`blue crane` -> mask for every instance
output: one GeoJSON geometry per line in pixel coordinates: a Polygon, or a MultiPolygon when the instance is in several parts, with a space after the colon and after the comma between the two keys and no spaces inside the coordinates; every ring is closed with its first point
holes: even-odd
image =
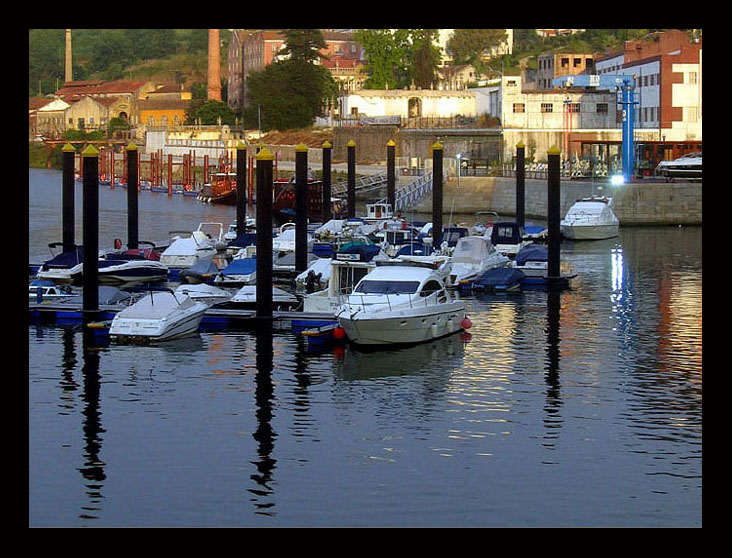
{"type": "Polygon", "coordinates": [[[629,75],[607,74],[600,75],[583,74],[579,75],[557,77],[552,81],[552,85],[563,87],[615,87],[620,90],[622,94],[619,103],[622,107],[622,168],[624,180],[627,182],[631,180],[634,170],[635,156],[634,133],[635,105],[639,103],[634,100],[635,81],[634,76],[629,75]]]}

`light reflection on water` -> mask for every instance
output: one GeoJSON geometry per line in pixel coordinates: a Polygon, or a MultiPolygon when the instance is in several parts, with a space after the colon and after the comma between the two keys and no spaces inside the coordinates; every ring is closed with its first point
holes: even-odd
{"type": "MultiPolygon", "coordinates": [[[[562,257],[579,275],[571,290],[552,297],[541,291],[466,297],[473,326],[466,335],[455,335],[426,345],[377,352],[340,348],[314,353],[290,332],[204,331],[194,338],[149,347],[114,346],[99,349],[85,346],[79,327],[31,323],[29,327],[29,521],[30,525],[223,525],[416,525],[562,525],[701,525],[701,229],[621,229],[621,237],[604,242],[562,244],[562,257]]],[[[44,246],[44,228],[42,220],[31,222],[29,242],[44,246]]],[[[192,222],[200,218],[193,203],[185,208],[192,222]]],[[[157,228],[181,228],[162,219],[157,228]]]]}

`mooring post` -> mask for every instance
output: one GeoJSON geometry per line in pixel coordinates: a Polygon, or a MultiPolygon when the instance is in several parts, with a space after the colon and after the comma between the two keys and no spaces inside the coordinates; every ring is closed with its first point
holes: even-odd
{"type": "Polygon", "coordinates": [[[347,145],[347,170],[348,174],[347,181],[347,204],[348,210],[347,214],[349,218],[355,218],[355,207],[356,203],[355,186],[356,161],[355,150],[355,143],[351,139],[347,145]]]}
{"type": "Polygon", "coordinates": [[[138,248],[139,233],[138,230],[138,194],[139,190],[138,159],[138,151],[135,143],[130,143],[127,147],[126,151],[127,155],[127,174],[128,178],[127,197],[127,212],[128,236],[127,245],[128,249],[133,250],[138,248]]]}
{"type": "Polygon", "coordinates": [[[98,280],[98,217],[99,195],[99,152],[90,144],[82,153],[84,158],[83,195],[83,263],[82,285],[83,289],[83,311],[90,320],[99,311],[98,280]]]}
{"type": "Polygon", "coordinates": [[[62,232],[63,252],[73,251],[75,247],[75,178],[74,174],[75,158],[75,150],[72,145],[67,143],[62,150],[63,155],[62,198],[62,232]]]}
{"type": "Polygon", "coordinates": [[[256,317],[268,319],[272,317],[272,269],[273,265],[272,230],[273,184],[273,156],[265,146],[256,156],[257,187],[256,206],[256,244],[257,248],[256,257],[256,317]]]}
{"type": "Polygon", "coordinates": [[[516,221],[522,229],[525,225],[525,145],[520,140],[516,147],[516,221]]]}
{"type": "Polygon", "coordinates": [[[395,170],[395,143],[392,139],[387,144],[387,203],[391,205],[392,211],[395,211],[395,185],[396,181],[395,170]]]}
{"type": "Polygon", "coordinates": [[[236,179],[237,183],[236,188],[236,212],[237,234],[241,234],[245,232],[246,221],[247,185],[247,154],[246,145],[241,141],[239,141],[236,148],[236,179]]]}
{"type": "Polygon", "coordinates": [[[548,151],[548,182],[547,205],[548,231],[548,267],[547,280],[549,288],[555,286],[560,282],[560,245],[561,241],[560,232],[560,151],[558,147],[552,146],[548,151]]]}
{"type": "Polygon", "coordinates": [[[322,146],[322,211],[323,215],[322,220],[325,223],[332,219],[331,188],[331,169],[332,145],[327,141],[325,141],[322,146]]]}
{"type": "Polygon", "coordinates": [[[296,156],[295,205],[296,212],[295,233],[295,270],[302,273],[307,267],[307,244],[308,180],[307,174],[308,148],[302,142],[295,147],[296,156]]]}
{"type": "Polygon", "coordinates": [[[433,157],[433,177],[432,200],[432,228],[433,250],[439,248],[438,243],[442,235],[443,189],[443,145],[438,141],[432,145],[433,157]]]}
{"type": "Polygon", "coordinates": [[[167,189],[168,196],[173,196],[173,188],[172,169],[173,165],[172,160],[172,154],[168,154],[168,174],[167,182],[168,180],[167,189]]]}

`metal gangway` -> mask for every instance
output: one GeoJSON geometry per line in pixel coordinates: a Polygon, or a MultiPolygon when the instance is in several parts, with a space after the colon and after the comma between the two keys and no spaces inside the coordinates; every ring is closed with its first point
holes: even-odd
{"type": "MultiPolygon", "coordinates": [[[[355,184],[355,192],[367,192],[382,187],[387,182],[387,172],[383,173],[356,177],[355,184]]],[[[347,193],[348,181],[344,181],[333,185],[331,189],[332,195],[344,195],[347,193]]]]}
{"type": "MultiPolygon", "coordinates": [[[[433,179],[433,173],[429,172],[418,177],[411,182],[395,191],[395,201],[393,211],[405,211],[412,208],[425,196],[432,193],[433,179]]],[[[380,200],[376,203],[387,203],[387,198],[385,197],[380,200]]]]}

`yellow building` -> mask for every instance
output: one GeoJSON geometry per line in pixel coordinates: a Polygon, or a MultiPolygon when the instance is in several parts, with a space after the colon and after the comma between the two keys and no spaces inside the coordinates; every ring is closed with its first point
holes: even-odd
{"type": "Polygon", "coordinates": [[[143,100],[138,101],[140,120],[140,124],[146,127],[163,127],[167,129],[185,124],[185,113],[191,101],[192,96],[190,90],[185,90],[183,85],[168,84],[170,85],[158,85],[154,91],[150,91],[143,100]]]}
{"type": "Polygon", "coordinates": [[[163,127],[168,128],[183,125],[186,119],[185,112],[190,103],[190,100],[154,99],[139,100],[139,104],[140,123],[147,127],[163,127]]]}

